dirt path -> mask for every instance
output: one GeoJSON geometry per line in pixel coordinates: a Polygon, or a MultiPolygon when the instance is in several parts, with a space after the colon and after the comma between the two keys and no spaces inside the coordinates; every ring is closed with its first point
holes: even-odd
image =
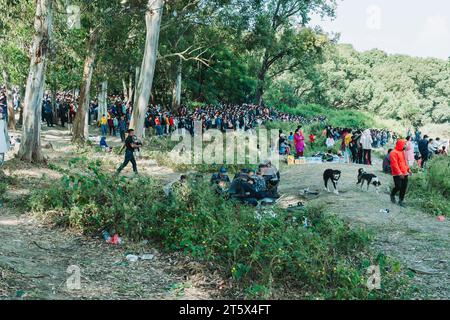
{"type": "Polygon", "coordinates": [[[419,288],[420,298],[441,299],[450,299],[450,270],[449,266],[450,250],[450,221],[439,222],[436,218],[412,208],[402,208],[391,203],[388,190],[392,178],[383,174],[379,169],[380,165],[372,167],[364,167],[366,171],[374,173],[379,176],[382,183],[379,195],[372,189],[367,192],[356,185],[356,176],[360,165],[329,164],[311,164],[285,167],[282,171],[282,182],[279,192],[291,195],[298,195],[300,190],[307,188],[311,190],[320,190],[320,195],[315,199],[309,200],[313,203],[325,203],[330,212],[334,212],[352,224],[360,226],[372,232],[375,238],[373,245],[375,249],[398,259],[415,272],[413,283],[419,288]],[[341,170],[342,174],[339,185],[340,195],[325,192],[322,177],[323,171],[329,168],[341,170]],[[390,209],[390,214],[380,213],[380,209],[390,209]]]}
{"type": "MultiPolygon", "coordinates": [[[[15,208],[14,204],[20,202],[24,194],[39,186],[39,180],[44,177],[57,180],[61,176],[56,172],[43,167],[28,165],[9,158],[4,168],[7,175],[16,177],[17,184],[10,186],[7,196],[9,200],[0,210],[0,299],[180,299],[207,299],[216,295],[219,278],[212,275],[205,275],[203,268],[181,256],[160,253],[151,243],[129,244],[118,246],[107,244],[100,239],[93,239],[62,230],[48,228],[24,213],[23,209],[15,208]],[[80,267],[80,290],[70,290],[65,283],[71,274],[67,273],[68,266],[80,267]],[[154,259],[131,262],[126,260],[126,254],[154,254],[154,259]]],[[[43,133],[43,145],[50,141],[54,148],[43,150],[51,163],[66,166],[68,160],[76,155],[74,148],[69,145],[70,138],[65,130],[55,129],[45,129],[43,133]]],[[[141,174],[149,175],[164,181],[171,181],[180,175],[167,168],[158,167],[149,160],[141,160],[137,162],[141,170],[141,174]]],[[[99,153],[96,157],[106,161],[111,170],[119,165],[122,157],[99,153]]],[[[123,171],[125,175],[133,175],[130,167],[123,171]]],[[[120,145],[120,139],[113,139],[111,145],[120,145]]]]}
{"type": "Polygon", "coordinates": [[[179,257],[160,253],[150,244],[141,244],[117,246],[107,244],[100,240],[94,240],[62,230],[49,229],[26,216],[11,215],[10,210],[0,209],[0,238],[2,242],[0,249],[0,299],[11,299],[18,298],[23,294],[25,299],[189,299],[210,299],[213,288],[208,288],[203,277],[195,267],[189,271],[189,263],[182,265],[179,257]],[[66,283],[70,275],[67,271],[69,266],[80,268],[80,289],[71,290],[66,283]],[[129,254],[154,254],[153,260],[127,261],[125,257],[129,254]]]}

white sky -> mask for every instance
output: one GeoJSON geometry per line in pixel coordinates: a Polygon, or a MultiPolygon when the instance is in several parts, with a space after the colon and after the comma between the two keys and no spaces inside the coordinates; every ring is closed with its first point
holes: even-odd
{"type": "Polygon", "coordinates": [[[433,57],[447,60],[450,55],[450,0],[338,0],[337,18],[332,21],[326,17],[323,21],[320,17],[313,17],[310,26],[319,25],[327,32],[340,33],[340,43],[351,43],[357,51],[363,51],[377,48],[389,53],[396,53],[422,57],[433,57]]]}

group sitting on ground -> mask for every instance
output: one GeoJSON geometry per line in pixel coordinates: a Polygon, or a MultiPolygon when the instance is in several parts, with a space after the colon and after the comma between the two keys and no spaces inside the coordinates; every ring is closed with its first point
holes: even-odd
{"type": "Polygon", "coordinates": [[[238,200],[251,205],[258,205],[258,201],[271,203],[276,201],[280,197],[278,193],[278,186],[280,182],[280,174],[278,170],[269,160],[258,166],[258,170],[248,169],[242,169],[237,173],[235,175],[232,181],[230,181],[226,168],[222,167],[219,172],[212,175],[211,183],[217,187],[216,191],[220,194],[226,195],[227,197],[238,200]]]}

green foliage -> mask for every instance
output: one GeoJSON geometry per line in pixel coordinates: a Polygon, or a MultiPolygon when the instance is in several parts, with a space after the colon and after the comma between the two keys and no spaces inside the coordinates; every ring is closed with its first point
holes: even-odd
{"type": "Polygon", "coordinates": [[[450,158],[442,156],[440,157],[436,157],[427,163],[427,169],[423,172],[419,172],[413,175],[409,184],[408,196],[411,198],[412,203],[421,207],[432,215],[439,215],[450,216],[450,184],[448,178],[450,174],[450,158]]]}
{"type": "Polygon", "coordinates": [[[243,295],[250,298],[270,297],[279,289],[287,284],[301,296],[341,299],[358,298],[388,298],[397,286],[398,271],[393,272],[389,264],[382,266],[383,274],[394,288],[370,293],[366,287],[365,268],[378,260],[372,258],[368,249],[369,235],[362,230],[352,229],[336,216],[326,213],[323,207],[312,207],[292,212],[274,208],[260,210],[227,200],[211,191],[211,185],[198,178],[192,176],[187,184],[174,187],[172,195],[166,199],[160,184],[149,178],[127,179],[123,178],[117,179],[105,174],[98,162],[90,162],[82,158],[70,162],[70,167],[76,166],[78,174],[69,169],[58,183],[53,182],[44,188],[35,191],[29,202],[31,209],[40,215],[48,218],[60,225],[74,227],[88,234],[99,234],[102,229],[113,229],[129,239],[151,238],[161,243],[166,250],[181,251],[199,260],[212,262],[224,277],[232,277],[243,295]],[[302,221],[308,219],[309,227],[305,228],[302,221]]]}
{"type": "Polygon", "coordinates": [[[380,114],[384,117],[402,120],[414,125],[419,125],[432,122],[444,122],[449,120],[450,112],[449,102],[450,92],[447,90],[450,76],[450,69],[447,61],[431,58],[427,59],[396,55],[388,55],[378,49],[360,53],[350,45],[329,46],[324,58],[324,62],[306,70],[299,71],[292,77],[294,87],[302,103],[316,103],[337,108],[362,110],[380,114]]]}
{"type": "Polygon", "coordinates": [[[1,181],[0,182],[0,202],[4,201],[6,200],[5,195],[6,197],[7,188],[7,184],[5,182],[1,181]]]}
{"type": "MultiPolygon", "coordinates": [[[[286,109],[299,109],[300,114],[311,114],[316,109],[325,108],[333,125],[354,127],[366,122],[359,112],[349,111],[341,118],[332,110],[357,110],[401,121],[406,125],[423,125],[431,122],[444,123],[450,121],[450,64],[444,60],[415,58],[401,55],[389,55],[377,49],[359,53],[350,45],[337,44],[317,29],[297,28],[296,23],[307,25],[312,15],[335,16],[337,0],[313,0],[309,1],[277,0],[258,1],[252,0],[226,1],[219,0],[201,1],[178,0],[165,2],[151,102],[170,106],[179,62],[182,66],[182,102],[216,103],[220,102],[239,103],[256,101],[263,92],[263,101],[270,106],[286,109]]],[[[58,90],[72,90],[81,84],[88,39],[93,28],[100,36],[93,74],[91,95],[94,100],[99,83],[107,79],[109,93],[121,94],[129,83],[134,87],[135,68],[140,66],[145,44],[145,25],[144,12],[147,1],[130,1],[126,3],[106,0],[91,1],[75,0],[70,3],[81,7],[81,29],[68,29],[65,3],[56,1],[53,12],[53,33],[46,76],[47,88],[54,92],[58,90]]],[[[6,1],[0,16],[0,61],[11,78],[11,84],[23,88],[29,65],[29,45],[34,31],[32,23],[36,4],[29,0],[6,1]]]]}

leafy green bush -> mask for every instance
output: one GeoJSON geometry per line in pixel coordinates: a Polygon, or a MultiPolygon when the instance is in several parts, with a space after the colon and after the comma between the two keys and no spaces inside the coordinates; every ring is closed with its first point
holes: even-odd
{"type": "MultiPolygon", "coordinates": [[[[174,189],[171,196],[165,197],[160,184],[149,178],[128,179],[114,178],[103,172],[99,163],[79,159],[70,165],[76,166],[79,173],[66,172],[59,183],[53,183],[44,188],[35,191],[30,200],[32,210],[42,216],[46,216],[58,224],[77,228],[88,234],[99,234],[102,229],[113,229],[130,239],[151,238],[159,242],[168,250],[183,251],[199,260],[213,262],[224,277],[232,277],[244,298],[268,298],[287,284],[302,296],[343,299],[352,298],[383,298],[390,295],[391,289],[368,292],[365,271],[368,266],[378,262],[367,249],[370,239],[368,234],[360,229],[352,230],[338,217],[325,213],[323,207],[312,207],[292,212],[275,208],[257,209],[226,199],[212,191],[209,183],[197,178],[190,178],[189,182],[174,189]],[[305,229],[303,221],[308,218],[309,226],[305,229]]],[[[396,287],[397,272],[392,272],[387,265],[382,271],[390,286],[396,287]]]]}
{"type": "Polygon", "coordinates": [[[0,201],[4,201],[5,200],[5,196],[7,191],[7,184],[1,181],[0,182],[0,201]]]}
{"type": "Polygon", "coordinates": [[[1,169],[0,172],[0,202],[2,202],[6,201],[6,193],[8,189],[8,186],[14,184],[15,182],[15,178],[10,176],[7,176],[1,169]]]}
{"type": "Polygon", "coordinates": [[[444,198],[450,199],[450,158],[443,156],[441,157],[434,157],[428,165],[428,176],[427,174],[428,182],[428,189],[434,189],[441,193],[444,198]]]}
{"type": "Polygon", "coordinates": [[[450,157],[436,157],[427,163],[427,169],[423,172],[419,172],[411,177],[408,193],[413,204],[423,208],[427,212],[434,215],[441,215],[450,216],[450,183],[448,177],[450,177],[450,157]]]}

